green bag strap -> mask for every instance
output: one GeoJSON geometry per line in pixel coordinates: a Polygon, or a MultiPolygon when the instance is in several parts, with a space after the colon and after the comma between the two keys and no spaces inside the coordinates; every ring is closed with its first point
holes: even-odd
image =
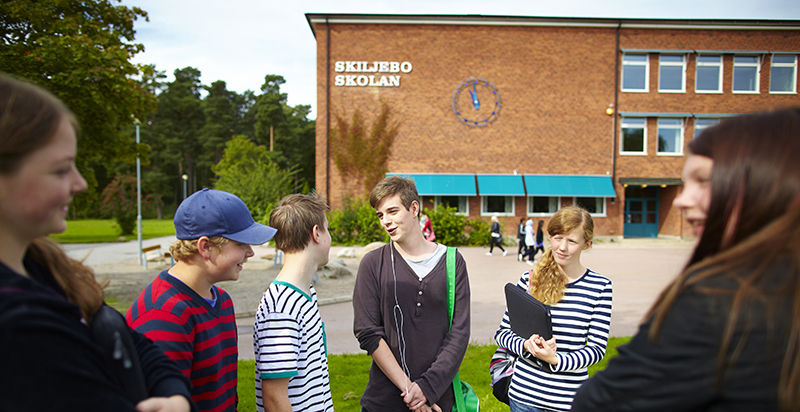
{"type": "Polygon", "coordinates": [[[454,307],[455,291],[455,260],[457,247],[447,247],[446,256],[447,280],[448,306],[449,326],[450,330],[452,327],[452,323],[454,307]]]}
{"type": "MultiPolygon", "coordinates": [[[[447,282],[448,302],[448,312],[450,328],[452,330],[452,324],[454,308],[455,290],[455,269],[456,247],[448,247],[446,253],[447,282]]],[[[461,412],[466,412],[466,408],[459,373],[457,372],[453,381],[453,385],[455,401],[456,411],[461,412]]]]}

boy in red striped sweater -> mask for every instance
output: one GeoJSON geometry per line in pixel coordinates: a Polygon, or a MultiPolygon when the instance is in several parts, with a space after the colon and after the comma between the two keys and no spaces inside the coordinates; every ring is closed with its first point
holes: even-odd
{"type": "Polygon", "coordinates": [[[128,311],[126,317],[129,325],[155,342],[193,382],[192,397],[201,411],[235,411],[237,406],[237,364],[238,358],[237,331],[233,303],[229,295],[213,284],[222,281],[237,280],[243,263],[255,254],[250,245],[267,243],[277,231],[273,228],[254,222],[246,205],[235,195],[222,191],[203,189],[184,200],[178,208],[174,220],[177,240],[169,249],[177,264],[164,271],[145,288],[128,311]]]}

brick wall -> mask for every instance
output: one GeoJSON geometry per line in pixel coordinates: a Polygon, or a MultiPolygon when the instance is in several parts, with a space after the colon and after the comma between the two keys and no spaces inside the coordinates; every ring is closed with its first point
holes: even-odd
{"type": "MultiPolygon", "coordinates": [[[[388,104],[401,127],[387,165],[391,173],[495,173],[612,175],[615,144],[614,117],[604,113],[615,98],[615,64],[623,55],[616,53],[616,28],[559,27],[494,25],[380,24],[331,24],[330,29],[330,69],[326,68],[328,39],[325,24],[313,24],[317,45],[317,190],[328,196],[332,209],[340,206],[342,197],[361,195],[364,186],[351,181],[344,185],[333,161],[326,158],[326,132],[327,114],[349,117],[357,110],[372,122],[382,101],[388,104]],[[473,128],[462,125],[452,111],[451,96],[465,78],[483,77],[495,84],[503,101],[498,119],[485,128],[473,128]],[[401,74],[400,87],[334,87],[335,61],[407,61],[413,64],[413,71],[401,74]],[[326,77],[330,82],[330,109],[326,103],[326,77]]],[[[769,55],[762,65],[760,94],[731,94],[732,55],[724,55],[723,94],[699,94],[694,92],[695,54],[690,55],[687,65],[686,93],[658,93],[658,54],[650,54],[650,93],[618,93],[618,112],[740,113],[800,103],[797,95],[769,95],[769,55]]],[[[721,30],[621,29],[620,49],[727,50],[800,50],[800,30],[721,30]]],[[[648,156],[616,156],[616,177],[679,178],[684,156],[656,156],[656,118],[648,118],[648,156]]],[[[596,218],[598,236],[621,236],[624,229],[624,187],[615,180],[616,199],[607,202],[607,218],[596,218]]],[[[668,207],[679,189],[674,186],[662,190],[660,233],[675,236],[687,234],[679,212],[668,207]]],[[[516,222],[526,214],[524,197],[516,200],[516,217],[503,218],[505,226],[516,235],[516,222]]],[[[469,198],[470,217],[480,216],[480,197],[469,198]]],[[[689,143],[693,132],[693,121],[687,120],[683,144],[689,143]]]]}

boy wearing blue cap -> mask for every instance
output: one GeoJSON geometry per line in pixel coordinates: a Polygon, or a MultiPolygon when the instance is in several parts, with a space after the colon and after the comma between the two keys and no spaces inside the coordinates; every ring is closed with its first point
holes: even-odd
{"type": "Polygon", "coordinates": [[[333,411],[325,344],[325,336],[312,279],[318,268],[328,263],[331,240],[326,217],[327,205],[323,199],[314,195],[293,194],[284,197],[270,215],[270,224],[278,229],[275,239],[276,247],[285,253],[285,265],[264,294],[257,310],[254,328],[254,345],[256,364],[256,393],[257,411],[302,411],[306,412],[333,411]]]}
{"type": "Polygon", "coordinates": [[[243,263],[255,254],[250,245],[267,243],[275,234],[276,229],[255,222],[243,201],[233,194],[217,190],[203,189],[184,200],[177,209],[174,220],[177,240],[169,249],[177,264],[164,271],[145,288],[128,311],[126,318],[129,325],[155,342],[193,382],[192,397],[201,411],[235,411],[237,402],[237,365],[238,359],[237,330],[233,303],[227,292],[213,285],[218,282],[238,279],[243,263]]]}

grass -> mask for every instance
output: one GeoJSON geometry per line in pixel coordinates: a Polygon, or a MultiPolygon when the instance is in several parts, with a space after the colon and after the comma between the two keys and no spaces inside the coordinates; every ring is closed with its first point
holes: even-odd
{"type": "MultiPolygon", "coordinates": [[[[67,229],[64,233],[51,235],[52,239],[59,243],[93,243],[116,242],[120,237],[120,231],[119,227],[114,220],[96,220],[88,219],[86,220],[71,220],[67,222],[67,229]]],[[[147,219],[142,221],[142,238],[147,239],[165,236],[174,235],[175,231],[173,221],[164,219],[160,220],[152,219],[147,219]]],[[[137,239],[136,229],[134,229],[134,234],[125,236],[125,240],[130,240],[137,239]]]]}
{"type": "MultiPolygon", "coordinates": [[[[367,384],[371,360],[367,354],[328,355],[331,390],[335,410],[341,412],[360,411],[359,399],[367,384]]],[[[495,412],[508,411],[508,406],[496,400],[492,394],[490,385],[489,362],[497,346],[489,344],[472,344],[468,348],[459,372],[461,379],[471,384],[479,398],[482,412],[495,412]]],[[[239,412],[252,412],[256,411],[254,381],[255,361],[251,360],[239,360],[238,384],[239,412]]],[[[609,339],[606,355],[602,361],[589,368],[589,376],[605,368],[609,360],[617,354],[616,347],[628,342],[631,337],[609,339]]]]}

